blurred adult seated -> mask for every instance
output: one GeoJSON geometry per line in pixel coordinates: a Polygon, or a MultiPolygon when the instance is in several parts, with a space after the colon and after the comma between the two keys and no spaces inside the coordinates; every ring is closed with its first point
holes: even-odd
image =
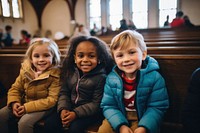
{"type": "Polygon", "coordinates": [[[21,32],[21,38],[19,42],[20,45],[29,45],[31,37],[31,35],[25,30],[21,30],[20,34],[21,32]]]}
{"type": "Polygon", "coordinates": [[[186,14],[183,18],[185,23],[185,26],[190,27],[194,27],[195,25],[191,23],[191,22],[188,16],[186,14]]]}
{"type": "Polygon", "coordinates": [[[128,28],[128,27],[127,23],[125,19],[121,19],[123,20],[120,20],[120,26],[119,30],[127,30],[128,28]]]}
{"type": "Polygon", "coordinates": [[[184,21],[183,17],[184,13],[182,11],[178,11],[176,14],[176,16],[172,21],[170,24],[171,27],[180,27],[184,26],[184,21]]]}
{"type": "Polygon", "coordinates": [[[90,36],[90,31],[89,33],[88,29],[86,29],[84,25],[80,24],[81,25],[77,25],[74,32],[73,36],[77,36],[81,35],[90,36]]]}
{"type": "Polygon", "coordinates": [[[99,27],[98,29],[95,23],[93,25],[93,29],[90,30],[90,34],[93,36],[102,34],[101,33],[101,30],[100,32],[99,27]]]}
{"type": "Polygon", "coordinates": [[[6,32],[3,36],[2,41],[4,46],[8,46],[9,47],[13,45],[13,43],[14,39],[13,39],[11,34],[12,30],[12,26],[8,25],[5,27],[5,30],[6,32]]]}
{"type": "Polygon", "coordinates": [[[137,29],[136,28],[136,27],[133,21],[131,20],[127,21],[129,22],[128,25],[128,29],[133,30],[137,29]]]}
{"type": "Polygon", "coordinates": [[[167,15],[166,20],[164,23],[164,27],[168,27],[170,25],[169,20],[169,15],[167,15]]]}
{"type": "Polygon", "coordinates": [[[200,67],[194,71],[191,77],[190,83],[188,89],[187,96],[185,100],[185,104],[183,110],[182,117],[182,121],[184,130],[184,133],[200,133],[200,67]]]}
{"type": "Polygon", "coordinates": [[[51,39],[52,39],[52,31],[51,30],[47,30],[45,33],[45,37],[51,39]]]}

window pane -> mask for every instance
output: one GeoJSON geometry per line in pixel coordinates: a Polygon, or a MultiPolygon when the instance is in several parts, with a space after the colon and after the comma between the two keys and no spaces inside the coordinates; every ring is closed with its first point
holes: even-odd
{"type": "Polygon", "coordinates": [[[110,8],[109,13],[110,13],[109,20],[109,21],[111,25],[113,30],[115,30],[120,27],[120,21],[122,18],[122,9],[123,11],[122,6],[123,6],[122,4],[122,0],[110,0],[109,5],[109,10],[110,8]]]}
{"type": "Polygon", "coordinates": [[[101,29],[101,19],[98,17],[93,17],[95,18],[90,18],[90,29],[93,29],[94,28],[94,24],[96,24],[96,27],[99,29],[101,29]]]}
{"type": "Polygon", "coordinates": [[[100,0],[90,0],[89,5],[89,13],[90,17],[89,15],[90,19],[90,28],[91,30],[94,26],[95,23],[98,29],[99,28],[100,30],[101,26],[101,5],[100,0]]]}
{"type": "Polygon", "coordinates": [[[169,21],[170,23],[173,19],[174,17],[175,19],[175,15],[177,11],[177,0],[160,0],[159,3],[159,26],[162,27],[164,26],[164,23],[166,20],[167,15],[169,15],[169,21]]]}
{"type": "Polygon", "coordinates": [[[6,17],[10,17],[10,9],[9,5],[8,0],[2,0],[3,16],[6,17]]]}
{"type": "Polygon", "coordinates": [[[159,8],[162,9],[166,9],[177,8],[177,0],[160,0],[159,3],[159,8]]]}
{"type": "Polygon", "coordinates": [[[148,24],[147,21],[148,23],[148,17],[147,19],[148,13],[148,1],[146,0],[132,0],[132,15],[133,21],[135,24],[137,28],[147,28],[148,24]]]}
{"type": "Polygon", "coordinates": [[[20,18],[20,13],[19,12],[20,8],[19,10],[18,0],[12,0],[12,4],[13,16],[15,18],[20,18]]]}

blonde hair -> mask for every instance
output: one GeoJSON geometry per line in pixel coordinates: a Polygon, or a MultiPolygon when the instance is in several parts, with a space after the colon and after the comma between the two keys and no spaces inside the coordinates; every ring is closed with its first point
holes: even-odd
{"type": "Polygon", "coordinates": [[[33,39],[32,39],[29,47],[27,51],[26,52],[24,60],[24,62],[28,62],[31,66],[32,54],[33,50],[38,46],[42,45],[47,44],[48,48],[49,46],[50,51],[53,56],[52,66],[53,64],[53,66],[57,66],[60,65],[61,60],[60,58],[60,54],[61,56],[59,49],[57,45],[53,40],[46,38],[35,38],[33,39]]]}
{"type": "Polygon", "coordinates": [[[112,40],[110,45],[110,49],[113,56],[113,51],[117,49],[118,48],[125,49],[129,47],[129,45],[134,43],[134,44],[138,45],[138,46],[141,50],[142,52],[147,51],[146,42],[145,44],[144,39],[142,35],[136,31],[130,30],[126,30],[122,32],[115,36],[112,40]]]}

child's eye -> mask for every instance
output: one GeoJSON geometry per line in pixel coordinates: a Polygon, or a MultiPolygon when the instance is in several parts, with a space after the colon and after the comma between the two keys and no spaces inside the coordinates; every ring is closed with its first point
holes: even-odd
{"type": "Polygon", "coordinates": [[[135,51],[130,51],[129,54],[131,54],[131,55],[135,53],[135,51]]]}
{"type": "Polygon", "coordinates": [[[50,56],[50,54],[46,54],[43,56],[48,57],[50,56]]]}
{"type": "Polygon", "coordinates": [[[38,58],[39,58],[39,55],[38,54],[34,54],[33,57],[38,58]]]}
{"type": "Polygon", "coordinates": [[[89,58],[94,58],[96,56],[94,55],[89,55],[89,58]]]}
{"type": "Polygon", "coordinates": [[[77,57],[82,58],[83,58],[83,54],[78,54],[77,57]]]}
{"type": "Polygon", "coordinates": [[[119,57],[123,57],[123,54],[117,54],[116,57],[121,58],[119,57]]]}

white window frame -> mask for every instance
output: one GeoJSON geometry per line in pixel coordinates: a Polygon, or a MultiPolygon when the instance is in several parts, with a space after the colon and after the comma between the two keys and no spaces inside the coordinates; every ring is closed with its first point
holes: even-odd
{"type": "Polygon", "coordinates": [[[0,5],[0,10],[1,8],[0,15],[3,19],[4,18],[20,19],[23,19],[23,11],[22,0],[1,0],[0,5]]]}

